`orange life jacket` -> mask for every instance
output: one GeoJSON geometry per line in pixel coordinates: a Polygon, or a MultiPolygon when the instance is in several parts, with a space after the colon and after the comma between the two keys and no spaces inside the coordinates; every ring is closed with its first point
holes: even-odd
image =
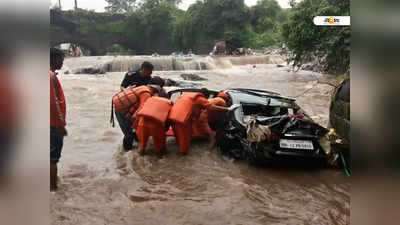
{"type": "MultiPolygon", "coordinates": [[[[216,109],[214,109],[211,107],[207,112],[208,116],[208,120],[210,121],[214,121],[222,119],[224,114],[225,113],[220,110],[216,109]]],[[[226,103],[224,99],[220,97],[216,97],[208,100],[210,104],[212,104],[218,106],[226,107],[226,103]]]]}
{"type": "Polygon", "coordinates": [[[172,107],[172,102],[169,100],[165,98],[157,97],[150,97],[144,104],[142,108],[137,112],[137,117],[141,116],[152,119],[159,122],[164,123],[165,123],[168,117],[168,115],[172,107]]]}
{"type": "Polygon", "coordinates": [[[216,97],[214,98],[208,99],[209,103],[215,105],[219,106],[226,107],[226,103],[224,99],[220,97],[216,97]]]}
{"type": "Polygon", "coordinates": [[[57,127],[64,127],[66,124],[66,103],[64,94],[62,86],[57,77],[57,73],[54,72],[50,70],[50,126],[57,127]]]}
{"type": "Polygon", "coordinates": [[[169,114],[169,119],[174,122],[181,123],[186,123],[192,115],[193,109],[195,105],[196,98],[200,96],[203,96],[203,94],[198,92],[186,92],[188,93],[183,93],[177,100],[176,102],[171,109],[170,113],[169,114]]]}
{"type": "MultiPolygon", "coordinates": [[[[112,110],[114,109],[118,112],[124,114],[126,118],[130,119],[139,107],[140,105],[140,95],[146,92],[150,94],[151,94],[151,88],[147,86],[138,86],[140,87],[135,87],[127,89],[118,93],[113,96],[112,101],[112,110]]],[[[111,113],[111,120],[113,124],[113,110],[111,113]]]]}

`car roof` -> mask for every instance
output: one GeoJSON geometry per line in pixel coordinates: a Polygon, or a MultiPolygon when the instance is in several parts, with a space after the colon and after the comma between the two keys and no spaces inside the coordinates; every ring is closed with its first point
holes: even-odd
{"type": "MultiPolygon", "coordinates": [[[[184,88],[180,89],[176,89],[168,92],[168,97],[170,98],[172,94],[179,92],[200,92],[201,89],[197,88],[184,88]]],[[[212,90],[208,89],[208,90],[210,94],[211,95],[217,96],[216,95],[220,92],[218,91],[212,90]]]]}
{"type": "MultiPolygon", "coordinates": [[[[295,104],[295,99],[288,98],[282,96],[278,93],[265,90],[254,89],[238,88],[230,88],[232,89],[221,90],[228,94],[232,100],[232,104],[261,104],[266,105],[283,107],[290,108],[298,108],[297,104],[295,104]]],[[[173,93],[182,92],[198,92],[202,89],[198,88],[183,88],[181,89],[176,89],[168,92],[169,98],[173,93]]],[[[208,89],[210,95],[216,96],[220,91],[217,91],[208,89]]]]}
{"type": "Polygon", "coordinates": [[[233,104],[259,104],[272,106],[276,106],[290,108],[298,108],[297,104],[295,104],[295,99],[288,98],[284,97],[277,93],[268,91],[251,89],[228,89],[224,91],[231,97],[233,104]]]}
{"type": "MultiPolygon", "coordinates": [[[[232,104],[253,104],[268,105],[272,107],[281,107],[288,108],[299,109],[299,106],[295,103],[295,99],[286,98],[277,93],[264,90],[249,89],[239,88],[234,88],[230,89],[222,90],[229,95],[232,101],[232,104]]],[[[197,92],[201,90],[197,88],[184,88],[182,89],[176,89],[168,92],[168,97],[171,98],[172,94],[182,92],[197,92]]],[[[243,126],[245,126],[243,119],[243,114],[242,110],[235,110],[234,114],[235,120],[243,126]]],[[[216,96],[220,91],[210,90],[209,89],[210,95],[216,96]]]]}

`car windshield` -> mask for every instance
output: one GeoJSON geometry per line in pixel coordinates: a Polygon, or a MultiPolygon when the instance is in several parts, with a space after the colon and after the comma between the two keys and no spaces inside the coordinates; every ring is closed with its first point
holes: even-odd
{"type": "Polygon", "coordinates": [[[289,108],[297,108],[293,100],[288,99],[277,96],[277,99],[273,96],[268,95],[268,93],[258,94],[263,92],[256,93],[252,93],[255,91],[249,91],[233,90],[228,92],[232,99],[233,104],[239,104],[243,106],[236,110],[235,109],[234,118],[245,127],[244,116],[255,115],[258,117],[269,117],[283,115],[287,114],[289,108]]]}
{"type": "Polygon", "coordinates": [[[251,115],[255,115],[259,116],[268,117],[282,115],[287,114],[287,108],[282,108],[278,106],[272,106],[257,104],[253,104],[244,103],[242,106],[243,116],[251,115]]]}
{"type": "MultiPolygon", "coordinates": [[[[170,97],[169,98],[174,104],[179,97],[181,95],[186,92],[197,92],[201,90],[195,89],[180,89],[182,90],[177,90],[169,92],[170,97]]],[[[216,96],[216,92],[214,91],[210,91],[210,94],[209,98],[212,98],[216,96]]]]}

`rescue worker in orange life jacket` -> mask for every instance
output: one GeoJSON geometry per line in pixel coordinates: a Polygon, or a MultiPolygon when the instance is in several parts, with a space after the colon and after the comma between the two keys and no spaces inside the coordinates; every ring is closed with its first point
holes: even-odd
{"type": "MultiPolygon", "coordinates": [[[[222,127],[226,120],[225,111],[211,109],[207,111],[207,113],[208,121],[212,130],[217,131],[218,129],[222,127]]],[[[227,93],[221,91],[221,92],[218,93],[217,97],[210,99],[209,98],[209,102],[215,105],[225,107],[232,105],[232,102],[230,98],[227,93]]]]}
{"type": "MultiPolygon", "coordinates": [[[[136,87],[125,90],[113,96],[113,101],[111,117],[111,121],[113,124],[113,109],[115,109],[115,114],[123,116],[124,118],[129,124],[122,123],[120,122],[120,126],[127,130],[133,130],[136,117],[136,112],[142,108],[147,99],[155,95],[158,95],[161,89],[160,85],[164,85],[164,80],[161,78],[156,76],[150,79],[149,85],[136,87]]],[[[127,150],[124,145],[124,150],[127,151],[127,150]]],[[[124,138],[124,143],[126,143],[125,140],[124,138]]]]}
{"type": "MultiPolygon", "coordinates": [[[[149,84],[152,77],[151,75],[154,67],[150,62],[145,61],[141,65],[140,70],[136,71],[137,72],[130,71],[126,73],[120,87],[121,91],[129,87],[134,86],[138,87],[140,86],[149,84]]],[[[126,118],[126,116],[121,113],[116,111],[115,114],[121,129],[124,135],[123,142],[123,147],[125,151],[130,151],[133,147],[133,141],[137,139],[136,132],[131,128],[132,123],[128,120],[131,118],[126,118]]]]}
{"type": "Polygon", "coordinates": [[[154,76],[146,87],[150,91],[146,92],[145,92],[139,96],[139,105],[137,109],[134,113],[130,119],[130,121],[132,121],[131,127],[135,128],[137,125],[138,120],[137,119],[137,112],[141,110],[148,99],[153,96],[159,96],[160,93],[165,82],[164,81],[161,77],[155,76],[154,76]]]}
{"type": "Polygon", "coordinates": [[[167,121],[169,112],[172,107],[172,103],[169,99],[165,98],[157,97],[152,97],[147,100],[142,109],[138,111],[137,115],[138,121],[136,129],[139,141],[139,148],[140,146],[139,154],[143,156],[147,145],[148,139],[151,135],[153,138],[154,148],[159,158],[161,158],[166,152],[166,132],[170,125],[168,119],[167,121]]]}
{"type": "MultiPolygon", "coordinates": [[[[194,121],[192,127],[193,136],[208,137],[209,143],[208,149],[211,150],[214,146],[216,142],[215,136],[213,130],[216,130],[224,124],[226,108],[223,109],[214,107],[209,107],[208,109],[204,109],[201,113],[198,120],[194,121]],[[211,124],[213,124],[214,129],[211,128],[211,124]]],[[[222,107],[226,107],[230,100],[229,96],[225,92],[220,92],[216,97],[208,100],[209,103],[213,105],[222,107]]]]}
{"type": "Polygon", "coordinates": [[[199,92],[187,92],[182,94],[177,100],[171,110],[169,116],[174,133],[180,148],[180,155],[186,155],[189,149],[192,130],[192,123],[198,119],[200,115],[202,109],[214,108],[218,108],[222,110],[228,110],[228,108],[214,105],[209,103],[207,99],[209,97],[209,93],[206,88],[202,88],[199,92]]]}

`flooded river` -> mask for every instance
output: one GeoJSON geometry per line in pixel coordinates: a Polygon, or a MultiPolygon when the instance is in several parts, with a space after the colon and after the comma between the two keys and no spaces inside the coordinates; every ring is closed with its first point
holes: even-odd
{"type": "MultiPolygon", "coordinates": [[[[114,128],[109,125],[111,97],[117,92],[124,73],[119,71],[98,75],[77,74],[59,75],[67,100],[67,116],[69,136],[65,140],[62,158],[59,164],[60,190],[50,196],[51,223],[55,225],[107,225],[149,224],[176,225],[183,224],[188,225],[213,224],[217,225],[296,224],[350,224],[350,181],[341,170],[321,169],[256,168],[245,163],[220,156],[215,150],[210,152],[206,150],[207,143],[200,141],[193,141],[188,157],[180,157],[175,154],[179,150],[173,138],[168,138],[167,143],[168,155],[160,160],[152,154],[140,157],[136,150],[126,153],[122,151],[122,134],[117,122],[114,128]]],[[[277,59],[261,64],[257,61],[238,58],[221,63],[207,56],[196,70],[182,71],[154,71],[153,75],[179,80],[182,73],[194,73],[209,80],[194,83],[216,90],[235,87],[264,89],[280,93],[285,96],[297,97],[297,102],[314,120],[322,125],[327,127],[330,94],[333,87],[325,83],[333,82],[334,77],[305,71],[293,72],[288,71],[289,67],[278,67],[276,63],[284,64],[277,59]],[[208,70],[200,70],[202,65],[206,65],[208,70]]],[[[107,61],[110,57],[87,57],[66,59],[63,71],[107,61]]]]}

